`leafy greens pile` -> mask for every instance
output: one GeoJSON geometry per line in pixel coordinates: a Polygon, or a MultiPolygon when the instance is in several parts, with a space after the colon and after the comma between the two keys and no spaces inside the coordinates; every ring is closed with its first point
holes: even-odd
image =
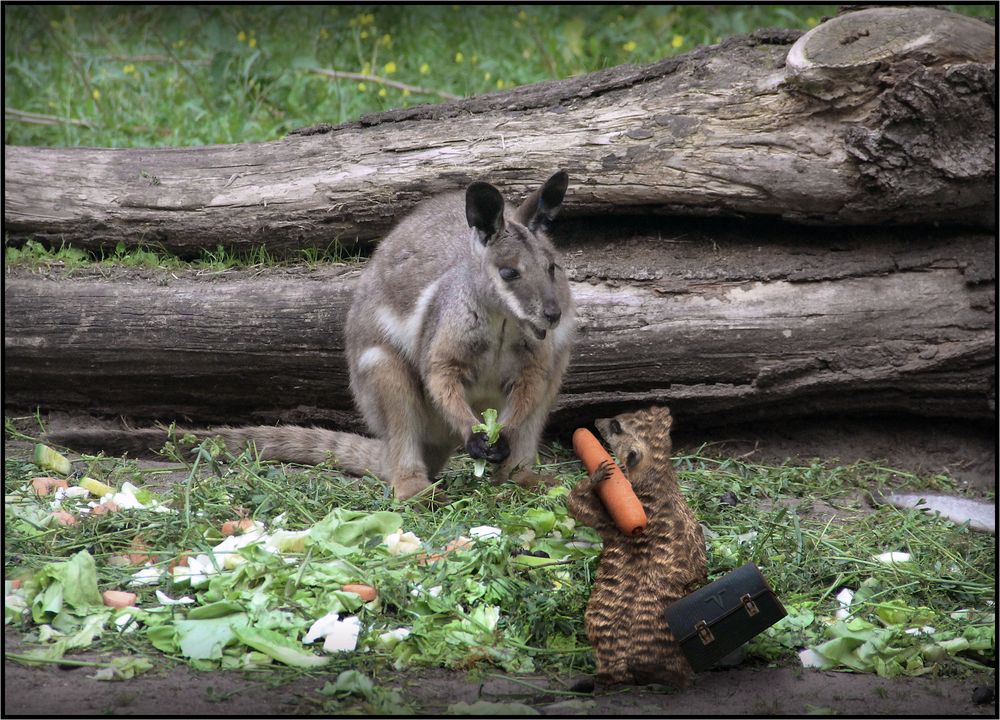
{"type": "MultiPolygon", "coordinates": [[[[100,670],[107,679],[130,676],[151,666],[140,654],[157,650],[202,669],[250,669],[277,663],[305,670],[390,666],[498,667],[508,672],[589,672],[593,666],[582,620],[601,547],[597,534],[568,517],[564,495],[581,474],[575,461],[550,464],[562,483],[544,491],[485,485],[471,476],[468,459],[459,459],[447,473],[455,503],[433,512],[395,503],[376,480],[347,480],[326,467],[297,469],[261,462],[246,453],[218,463],[219,448],[202,445],[196,463],[177,466],[187,477],[160,494],[130,484],[145,472],[132,461],[85,457],[86,473],[104,477],[92,487],[115,489],[124,510],[96,515],[97,502],[72,488],[37,498],[28,482],[42,470],[29,461],[8,460],[5,467],[5,623],[23,628],[36,649],[13,660],[57,661],[73,650],[96,647],[131,652],[100,670]],[[245,534],[223,538],[216,528],[239,507],[253,507],[254,522],[245,534]],[[139,595],[138,605],[115,610],[102,604],[103,589],[129,589],[139,595]],[[65,528],[51,520],[55,507],[76,513],[80,521],[65,528]],[[360,582],[378,589],[370,603],[342,587],[360,582]],[[139,539],[148,550],[137,567],[124,559],[139,539]]],[[[812,666],[885,675],[922,674],[940,667],[983,667],[995,658],[995,617],[992,606],[995,553],[990,540],[938,518],[886,508],[833,521],[811,512],[814,500],[848,503],[855,486],[886,481],[871,465],[842,468],[770,468],[688,455],[677,460],[682,486],[706,530],[712,579],[750,560],[757,563],[789,610],[789,616],[752,641],[750,657],[812,666]],[[905,562],[879,562],[877,551],[911,549],[905,562]],[[726,493],[743,498],[739,504],[719,501],[726,493]]],[[[330,694],[376,697],[354,676],[330,687],[330,694]]]]}

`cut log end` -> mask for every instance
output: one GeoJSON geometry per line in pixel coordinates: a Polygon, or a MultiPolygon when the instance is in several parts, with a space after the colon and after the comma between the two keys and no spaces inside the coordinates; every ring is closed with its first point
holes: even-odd
{"type": "Polygon", "coordinates": [[[868,68],[887,60],[896,62],[917,56],[927,64],[966,62],[995,63],[995,28],[977,19],[934,8],[914,7],[884,7],[867,9],[840,15],[814,28],[802,36],[790,49],[786,61],[786,68],[793,75],[807,74],[814,76],[821,73],[831,78],[861,67],[868,68]]]}

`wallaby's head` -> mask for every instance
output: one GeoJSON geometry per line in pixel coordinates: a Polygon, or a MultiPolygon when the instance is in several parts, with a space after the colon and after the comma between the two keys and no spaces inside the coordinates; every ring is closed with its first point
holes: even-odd
{"type": "Polygon", "coordinates": [[[497,188],[485,182],[474,182],[466,190],[466,215],[472,234],[473,253],[482,259],[482,266],[501,302],[511,314],[539,339],[543,339],[548,331],[557,326],[571,301],[568,284],[557,254],[546,234],[547,226],[559,211],[568,186],[568,174],[560,170],[547,180],[542,187],[532,192],[514,212],[505,217],[505,201],[497,188]]]}

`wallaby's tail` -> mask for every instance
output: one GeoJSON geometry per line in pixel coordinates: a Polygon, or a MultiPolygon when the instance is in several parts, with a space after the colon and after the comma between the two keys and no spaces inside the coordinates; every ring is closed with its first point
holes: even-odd
{"type": "MultiPolygon", "coordinates": [[[[386,477],[384,443],[379,440],[349,433],[296,426],[257,426],[237,428],[225,427],[204,430],[175,430],[175,436],[180,437],[189,431],[199,438],[220,437],[230,452],[239,453],[253,443],[260,458],[314,465],[328,460],[344,471],[355,475],[372,474],[378,477],[386,477]]],[[[128,453],[137,457],[148,457],[159,451],[170,438],[165,428],[128,429],[94,428],[65,428],[46,433],[46,441],[82,452],[128,453]]]]}
{"type": "Polygon", "coordinates": [[[306,464],[318,464],[325,461],[330,461],[339,468],[353,475],[373,474],[377,477],[386,477],[384,442],[355,434],[316,428],[308,428],[296,426],[256,426],[250,427],[232,428],[228,427],[213,429],[210,434],[221,437],[230,451],[240,451],[252,443],[261,457],[267,459],[306,464]]]}

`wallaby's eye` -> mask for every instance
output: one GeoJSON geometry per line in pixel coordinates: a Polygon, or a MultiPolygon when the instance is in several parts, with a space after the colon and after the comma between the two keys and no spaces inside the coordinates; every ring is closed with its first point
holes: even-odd
{"type": "Polygon", "coordinates": [[[501,277],[505,281],[510,282],[519,278],[520,274],[515,268],[509,267],[503,267],[499,269],[499,273],[501,277]]]}
{"type": "Polygon", "coordinates": [[[611,420],[609,427],[611,434],[621,434],[622,430],[620,423],[616,420],[611,420]]]}
{"type": "Polygon", "coordinates": [[[638,454],[635,450],[631,450],[628,454],[626,458],[625,464],[628,469],[634,467],[638,460],[638,454]]]}

